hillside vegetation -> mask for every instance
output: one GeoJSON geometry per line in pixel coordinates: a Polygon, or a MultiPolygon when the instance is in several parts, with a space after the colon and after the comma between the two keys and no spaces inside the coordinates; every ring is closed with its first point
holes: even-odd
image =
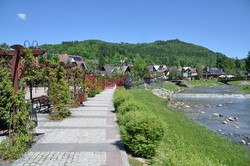
{"type": "MultiPolygon", "coordinates": [[[[68,54],[79,55],[83,57],[87,64],[90,70],[101,65],[98,65],[101,60],[102,65],[120,65],[120,61],[124,59],[127,64],[132,64],[136,56],[140,56],[145,60],[147,64],[164,64],[168,66],[189,66],[194,67],[203,65],[206,66],[212,66],[223,67],[226,71],[231,73],[236,72],[235,67],[235,59],[228,58],[224,55],[220,53],[216,53],[204,47],[199,46],[194,44],[183,42],[177,39],[176,40],[162,41],[156,41],[152,43],[140,43],[136,44],[122,43],[110,43],[98,40],[75,41],[69,42],[63,42],[60,44],[55,44],[53,45],[49,44],[43,45],[40,47],[47,50],[48,55],[57,54],[62,54],[64,53],[68,54]]],[[[241,68],[245,68],[243,60],[241,61],[241,68]]]]}

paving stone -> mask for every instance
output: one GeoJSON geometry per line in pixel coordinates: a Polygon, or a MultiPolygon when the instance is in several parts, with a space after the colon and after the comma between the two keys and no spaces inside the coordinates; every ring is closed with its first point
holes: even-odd
{"type": "Polygon", "coordinates": [[[111,166],[118,166],[122,165],[127,166],[129,165],[126,153],[125,153],[123,145],[120,140],[120,137],[116,121],[116,117],[112,101],[113,95],[115,89],[107,89],[100,94],[93,98],[89,98],[84,104],[85,106],[77,108],[71,109],[72,116],[60,121],[53,121],[49,120],[49,116],[46,114],[38,114],[38,127],[34,130],[39,136],[38,142],[32,146],[32,147],[24,156],[13,163],[14,166],[38,165],[39,166],[43,165],[48,166],[102,166],[106,165],[111,166]]]}

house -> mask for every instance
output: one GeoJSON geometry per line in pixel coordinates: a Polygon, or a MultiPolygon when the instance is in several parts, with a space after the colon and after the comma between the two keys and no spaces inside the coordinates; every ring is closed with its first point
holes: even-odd
{"type": "Polygon", "coordinates": [[[157,73],[157,70],[154,65],[149,65],[148,67],[150,75],[153,77],[155,77],[157,73]]]}
{"type": "Polygon", "coordinates": [[[130,66],[113,67],[111,66],[105,66],[103,67],[102,67],[101,71],[100,71],[102,75],[105,75],[110,76],[115,74],[117,70],[121,70],[123,73],[124,74],[129,74],[131,70],[130,66]]]}
{"type": "Polygon", "coordinates": [[[158,75],[166,76],[169,75],[170,68],[165,65],[149,65],[148,69],[149,67],[149,73],[150,73],[152,77],[156,77],[158,75]]]}
{"type": "Polygon", "coordinates": [[[104,67],[103,66],[101,70],[104,74],[105,72],[105,75],[110,76],[116,73],[114,72],[119,69],[117,68],[119,67],[105,66],[104,67]]]}
{"type": "Polygon", "coordinates": [[[81,56],[74,55],[60,54],[59,56],[58,54],[59,60],[60,62],[64,62],[66,64],[75,64],[81,68],[83,70],[88,70],[86,65],[81,56]]]}
{"type": "Polygon", "coordinates": [[[222,75],[226,75],[225,74],[221,68],[213,67],[207,67],[203,69],[203,77],[208,78],[218,78],[222,75]]]}
{"type": "Polygon", "coordinates": [[[69,55],[69,58],[72,64],[76,64],[78,66],[83,70],[88,70],[86,65],[81,56],[71,55],[69,55]]]}
{"type": "Polygon", "coordinates": [[[250,69],[248,70],[247,71],[247,77],[250,77],[250,69]]]}
{"type": "Polygon", "coordinates": [[[125,74],[130,74],[131,70],[131,67],[129,66],[122,66],[121,65],[120,70],[123,70],[121,71],[125,74]]]}
{"type": "Polygon", "coordinates": [[[187,67],[183,67],[182,70],[183,74],[183,78],[193,77],[197,77],[198,76],[196,68],[187,67]]]}
{"type": "Polygon", "coordinates": [[[157,73],[161,74],[159,73],[161,73],[162,76],[168,76],[170,71],[170,68],[165,65],[160,65],[157,71],[157,73]]]}

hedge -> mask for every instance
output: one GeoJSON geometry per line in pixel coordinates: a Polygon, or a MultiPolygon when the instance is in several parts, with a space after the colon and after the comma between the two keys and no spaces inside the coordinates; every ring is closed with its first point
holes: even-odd
{"type": "Polygon", "coordinates": [[[122,140],[125,145],[136,155],[143,157],[150,158],[154,156],[156,148],[163,136],[163,128],[162,124],[155,115],[151,113],[151,111],[144,106],[141,102],[136,102],[133,98],[129,91],[124,89],[115,91],[114,100],[114,105],[117,112],[118,122],[120,129],[122,140]]]}
{"type": "Polygon", "coordinates": [[[156,148],[158,145],[163,136],[163,128],[157,117],[152,114],[150,114],[146,112],[140,112],[133,111],[126,113],[123,117],[123,119],[120,124],[120,130],[122,139],[124,144],[135,154],[143,157],[150,158],[154,156],[156,148]]]}

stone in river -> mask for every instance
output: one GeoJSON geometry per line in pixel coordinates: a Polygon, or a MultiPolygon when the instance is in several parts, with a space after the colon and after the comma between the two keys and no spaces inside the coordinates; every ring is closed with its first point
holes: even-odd
{"type": "Polygon", "coordinates": [[[242,140],[241,141],[242,144],[246,144],[246,141],[242,140]]]}
{"type": "Polygon", "coordinates": [[[219,115],[219,113],[214,113],[213,115],[214,117],[218,117],[219,115]]]}
{"type": "Polygon", "coordinates": [[[227,124],[228,122],[224,120],[225,121],[222,121],[223,124],[227,124]]]}
{"type": "Polygon", "coordinates": [[[236,120],[232,117],[229,117],[228,119],[229,121],[233,121],[236,120]]]}
{"type": "Polygon", "coordinates": [[[201,111],[202,114],[206,113],[204,112],[206,111],[201,111]]]}
{"type": "Polygon", "coordinates": [[[217,106],[221,107],[224,105],[220,104],[217,106]]]}
{"type": "Polygon", "coordinates": [[[190,108],[190,106],[188,105],[184,106],[187,108],[190,108]]]}
{"type": "Polygon", "coordinates": [[[219,114],[219,117],[223,117],[223,114],[219,114]]]}

